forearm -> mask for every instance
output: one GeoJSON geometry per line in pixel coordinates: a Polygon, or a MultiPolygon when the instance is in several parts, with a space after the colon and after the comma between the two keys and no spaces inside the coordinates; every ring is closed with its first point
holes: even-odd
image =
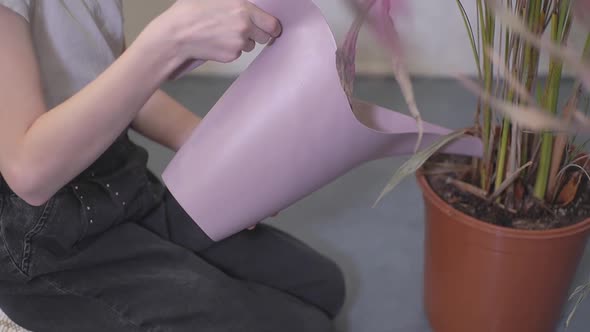
{"type": "Polygon", "coordinates": [[[182,105],[159,89],[149,100],[140,111],[137,115],[132,124],[134,129],[144,136],[174,151],[178,151],[188,138],[201,120],[198,116],[192,113],[182,105]]]}
{"type": "MultiPolygon", "coordinates": [[[[0,53],[0,146],[0,172],[12,190],[31,204],[42,204],[97,159],[136,117],[138,112],[155,93],[161,83],[182,64],[188,60],[197,59],[230,62],[254,48],[254,40],[265,43],[272,37],[280,35],[280,24],[276,19],[247,1],[222,0],[210,1],[178,0],[165,12],[149,24],[127,51],[94,81],[68,100],[50,110],[44,105],[39,69],[28,23],[21,16],[0,5],[0,38],[3,47],[0,53]]],[[[166,117],[159,113],[158,122],[150,122],[147,132],[173,149],[179,149],[199,120],[176,105],[174,113],[166,117]]],[[[152,102],[173,105],[169,100],[157,98],[152,102]]],[[[138,127],[144,127],[139,119],[138,127]]]]}
{"type": "Polygon", "coordinates": [[[89,166],[120,134],[130,123],[140,109],[173,69],[168,67],[173,63],[168,56],[159,50],[150,49],[147,45],[138,44],[131,47],[99,77],[67,101],[40,116],[25,133],[18,145],[14,147],[14,164],[17,169],[25,173],[20,179],[24,178],[31,182],[20,186],[34,192],[23,193],[33,202],[41,203],[89,166]]]}

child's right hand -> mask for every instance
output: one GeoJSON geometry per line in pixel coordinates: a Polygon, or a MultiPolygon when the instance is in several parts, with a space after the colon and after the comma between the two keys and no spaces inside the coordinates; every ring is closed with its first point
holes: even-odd
{"type": "Polygon", "coordinates": [[[236,60],[244,52],[251,52],[255,47],[255,43],[265,44],[272,38],[278,37],[281,32],[281,26],[278,20],[246,0],[178,0],[175,4],[153,21],[142,33],[138,39],[147,39],[171,51],[175,62],[180,65],[192,59],[209,60],[226,63],[236,60]]]}

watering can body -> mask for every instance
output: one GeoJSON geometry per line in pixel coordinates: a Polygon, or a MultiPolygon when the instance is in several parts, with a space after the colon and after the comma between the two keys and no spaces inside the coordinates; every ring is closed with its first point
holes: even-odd
{"type": "MultiPolygon", "coordinates": [[[[280,19],[283,26],[283,34],[264,50],[230,87],[178,152],[163,173],[163,180],[172,194],[189,215],[211,239],[218,241],[249,227],[291,205],[365,162],[390,156],[412,154],[418,138],[417,124],[413,118],[369,103],[349,99],[342,88],[335,64],[337,46],[330,28],[319,10],[311,0],[284,1],[268,0],[254,0],[255,4],[280,19]]],[[[481,154],[481,141],[472,137],[467,137],[446,145],[445,152],[469,155],[481,154]]],[[[451,130],[425,122],[422,147],[428,146],[451,130]]]]}

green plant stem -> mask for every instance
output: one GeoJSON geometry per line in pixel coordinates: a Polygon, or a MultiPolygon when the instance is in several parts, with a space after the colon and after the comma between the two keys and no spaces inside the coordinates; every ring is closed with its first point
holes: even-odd
{"type": "MultiPolygon", "coordinates": [[[[480,172],[481,176],[481,183],[482,189],[487,190],[489,182],[488,176],[489,172],[488,167],[488,161],[492,151],[490,142],[491,134],[492,114],[490,105],[486,102],[483,106],[483,126],[484,158],[484,162],[482,163],[480,172]]],[[[485,3],[482,9],[480,0],[478,2],[478,8],[480,11],[480,17],[482,17],[482,41],[485,48],[493,49],[495,33],[495,19],[492,12],[485,3]]],[[[492,94],[493,76],[493,67],[492,62],[489,56],[484,53],[483,59],[484,73],[484,86],[485,90],[488,94],[492,94]]]]}
{"type": "MultiPolygon", "coordinates": [[[[588,33],[586,38],[582,54],[582,60],[587,64],[590,57],[590,33],[588,33]]],[[[574,90],[575,91],[581,87],[582,83],[578,80],[575,85],[574,90]]]]}
{"type": "MultiPolygon", "coordinates": [[[[527,43],[525,47],[525,55],[524,68],[523,72],[526,76],[526,82],[525,84],[528,91],[532,92],[532,86],[536,78],[538,70],[538,63],[539,53],[531,44],[527,43]]],[[[542,14],[542,0],[532,0],[529,5],[529,28],[536,33],[541,33],[543,23],[542,14]]]]}
{"type": "Polygon", "coordinates": [[[505,174],[506,166],[506,161],[508,153],[508,146],[509,136],[511,124],[508,118],[504,118],[503,123],[501,134],[501,138],[500,147],[498,151],[496,176],[495,183],[495,188],[499,188],[502,183],[503,183],[505,174]]]}
{"type": "MultiPolygon", "coordinates": [[[[485,38],[486,40],[486,22],[484,18],[483,0],[476,0],[478,20],[478,40],[480,47],[481,51],[486,44],[485,38]]],[[[487,176],[486,165],[486,160],[488,140],[485,130],[482,129],[482,134],[481,134],[484,147],[484,152],[482,161],[479,164],[480,186],[485,189],[486,185],[487,176]]],[[[478,107],[478,113],[480,113],[485,106],[480,100],[478,107]]],[[[484,67],[483,79],[485,81],[488,74],[485,71],[485,64],[484,67]]],[[[479,53],[484,59],[484,63],[486,57],[483,51],[479,53]]],[[[479,118],[478,120],[478,126],[479,124],[479,118]]],[[[480,72],[482,71],[480,68],[480,72]]]]}
{"type": "Polygon", "coordinates": [[[475,62],[478,72],[478,77],[480,80],[482,75],[481,70],[480,57],[476,42],[475,37],[471,23],[463,5],[461,0],[455,0],[459,8],[470,42],[475,62]]]}
{"type": "MultiPolygon", "coordinates": [[[[511,124],[508,117],[504,117],[501,132],[500,146],[497,153],[496,175],[494,188],[496,189],[500,187],[504,181],[507,165],[508,147],[509,135],[511,131],[511,124]]],[[[505,48],[504,61],[508,69],[509,67],[511,53],[513,54],[515,59],[518,55],[518,45],[516,45],[515,49],[511,49],[510,31],[507,27],[506,32],[505,48]]],[[[514,93],[513,89],[508,88],[507,99],[509,101],[514,102],[514,93]]],[[[501,201],[499,197],[497,201],[501,201]]]]}
{"type": "Polygon", "coordinates": [[[569,29],[571,22],[569,18],[569,13],[570,1],[568,0],[561,0],[559,4],[559,23],[558,36],[559,40],[564,40],[566,36],[567,32],[565,32],[569,29]]]}
{"type": "MultiPolygon", "coordinates": [[[[504,117],[502,121],[502,127],[500,137],[500,146],[498,149],[498,156],[496,160],[496,181],[494,184],[494,190],[500,187],[504,181],[504,177],[506,173],[506,161],[508,154],[508,143],[510,131],[510,120],[508,117],[504,117]]],[[[507,68],[510,68],[510,56],[513,51],[516,56],[517,50],[511,49],[510,33],[510,29],[506,28],[506,37],[504,43],[504,62],[507,68]]],[[[510,101],[514,101],[514,91],[511,89],[504,83],[504,88],[508,89],[507,98],[510,101]]],[[[500,197],[498,197],[498,201],[500,201],[500,197]]],[[[510,2],[507,3],[510,7],[510,2]]]]}
{"type": "MultiPolygon", "coordinates": [[[[542,133],[542,143],[537,176],[534,188],[534,195],[537,199],[544,200],[547,190],[548,181],[552,157],[553,139],[553,134],[548,132],[542,133]]],[[[557,110],[557,105],[561,80],[562,70],[562,62],[558,59],[552,57],[549,67],[549,74],[545,92],[545,107],[551,114],[555,114],[557,110]]],[[[566,22],[560,22],[558,14],[553,14],[551,20],[551,36],[554,41],[559,41],[563,36],[563,32],[566,22]]]]}
{"type": "MultiPolygon", "coordinates": [[[[533,85],[537,77],[540,53],[528,43],[526,43],[524,49],[523,73],[526,90],[534,94],[533,85]]],[[[543,12],[542,0],[530,0],[528,10],[529,28],[536,33],[540,33],[542,29],[543,23],[542,10],[543,12]]],[[[526,133],[522,133],[521,166],[529,159],[529,141],[530,135],[526,133]]]]}

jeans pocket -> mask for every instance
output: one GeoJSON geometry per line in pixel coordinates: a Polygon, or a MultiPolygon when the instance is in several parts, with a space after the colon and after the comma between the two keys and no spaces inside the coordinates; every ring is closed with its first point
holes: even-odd
{"type": "Polygon", "coordinates": [[[45,222],[42,231],[36,234],[31,244],[31,263],[27,272],[29,277],[33,277],[61,270],[67,262],[80,253],[79,243],[86,235],[88,231],[88,221],[85,211],[85,207],[73,193],[69,190],[64,190],[56,195],[51,208],[51,212],[45,222]]]}
{"type": "Polygon", "coordinates": [[[68,255],[85,236],[88,231],[89,223],[89,217],[86,208],[91,204],[86,197],[80,198],[76,193],[71,190],[67,190],[61,194],[56,198],[55,209],[52,219],[48,221],[46,229],[43,234],[42,244],[52,249],[53,253],[57,256],[64,255],[68,255]]]}
{"type": "Polygon", "coordinates": [[[33,251],[33,241],[41,234],[52,214],[56,198],[54,197],[41,206],[31,206],[19,197],[15,195],[7,195],[2,201],[2,210],[0,216],[0,234],[6,250],[12,262],[21,273],[28,276],[31,264],[33,251]]]}

